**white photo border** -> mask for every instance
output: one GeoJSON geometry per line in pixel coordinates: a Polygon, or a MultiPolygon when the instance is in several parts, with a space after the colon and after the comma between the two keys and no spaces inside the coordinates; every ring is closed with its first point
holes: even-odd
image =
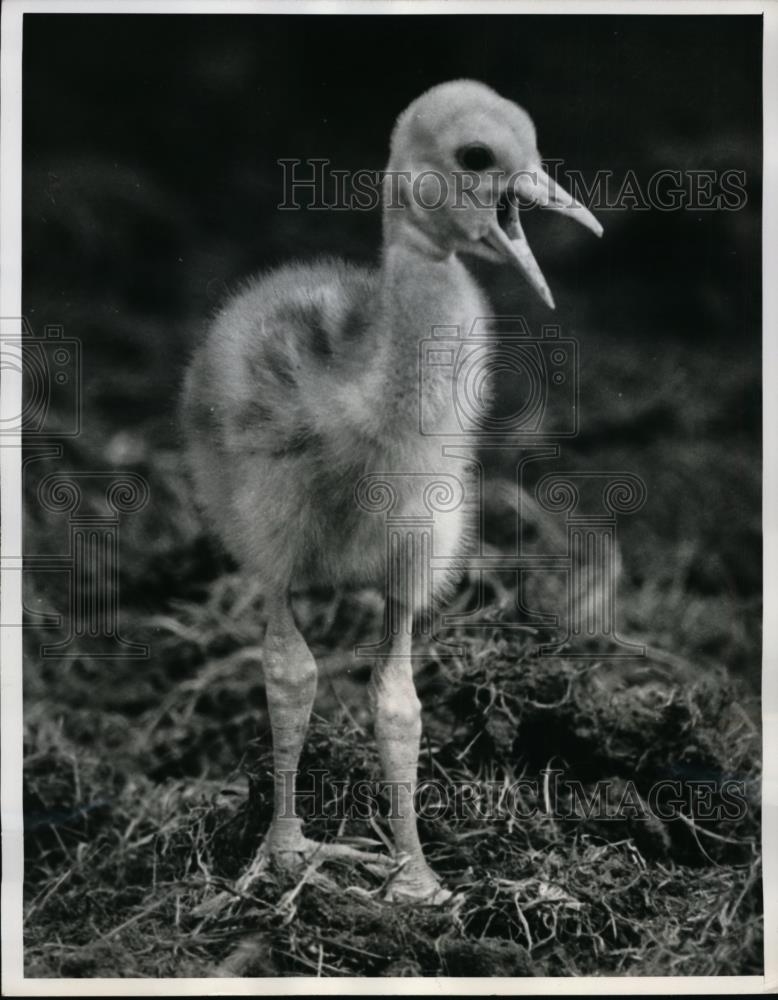
{"type": "MultiPolygon", "coordinates": [[[[22,925],[23,848],[22,776],[22,629],[5,624],[22,620],[21,574],[7,568],[9,559],[22,551],[21,475],[21,441],[9,436],[0,452],[0,515],[2,526],[2,570],[0,574],[0,685],[2,832],[2,991],[4,996],[274,995],[353,994],[376,995],[446,994],[475,995],[746,994],[778,991],[778,952],[768,947],[778,945],[778,282],[775,278],[778,254],[778,0],[654,0],[338,0],[79,0],[4,0],[0,29],[0,317],[21,316],[21,215],[22,25],[24,13],[187,14],[441,14],[495,14],[744,15],[762,15],[764,30],[763,371],[763,458],[764,620],[763,659],[763,836],[765,919],[765,976],[728,977],[432,978],[315,978],[311,977],[159,979],[145,978],[40,979],[24,977],[22,925]]],[[[5,369],[0,384],[0,419],[21,411],[21,373],[5,369]]]]}

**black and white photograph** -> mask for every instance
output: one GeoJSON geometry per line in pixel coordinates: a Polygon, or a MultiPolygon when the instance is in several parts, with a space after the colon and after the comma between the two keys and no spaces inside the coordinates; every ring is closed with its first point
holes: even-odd
{"type": "Polygon", "coordinates": [[[765,992],[778,987],[763,918],[776,906],[763,875],[763,815],[775,808],[776,776],[762,784],[777,709],[763,638],[763,537],[770,536],[769,459],[763,460],[763,383],[775,333],[762,313],[772,280],[763,203],[775,213],[775,155],[766,132],[770,4],[203,3],[51,4],[12,0],[3,9],[1,376],[4,995],[177,992],[509,993],[558,992],[765,992]]]}

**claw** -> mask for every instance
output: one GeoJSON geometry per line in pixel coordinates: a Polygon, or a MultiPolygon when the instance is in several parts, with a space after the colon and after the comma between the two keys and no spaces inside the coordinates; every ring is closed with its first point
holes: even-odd
{"type": "Polygon", "coordinates": [[[429,906],[441,906],[451,900],[454,894],[442,886],[437,877],[422,858],[409,858],[406,855],[405,862],[389,881],[384,896],[385,901],[401,903],[408,902],[429,906]]]}
{"type": "Polygon", "coordinates": [[[393,867],[395,863],[390,857],[376,852],[361,850],[346,843],[328,843],[318,842],[304,837],[290,849],[271,849],[270,857],[284,867],[296,867],[303,863],[313,863],[317,866],[328,861],[350,861],[380,868],[385,870],[393,867]]]}
{"type": "Polygon", "coordinates": [[[266,869],[271,862],[287,870],[309,866],[312,882],[320,878],[318,868],[327,861],[343,861],[361,864],[373,875],[388,880],[383,898],[388,902],[401,903],[413,903],[428,906],[441,906],[451,901],[455,894],[442,886],[429,867],[409,866],[407,856],[403,859],[372,851],[362,850],[344,842],[332,843],[317,842],[299,834],[281,845],[273,845],[271,836],[267,837],[258,850],[252,863],[236,883],[234,892],[222,892],[200,904],[193,912],[200,917],[212,918],[250,892],[252,886],[259,879],[267,876],[266,869]]]}
{"type": "Polygon", "coordinates": [[[454,893],[439,884],[417,886],[390,883],[383,898],[388,902],[420,904],[426,906],[443,906],[454,898],[454,893]]]}

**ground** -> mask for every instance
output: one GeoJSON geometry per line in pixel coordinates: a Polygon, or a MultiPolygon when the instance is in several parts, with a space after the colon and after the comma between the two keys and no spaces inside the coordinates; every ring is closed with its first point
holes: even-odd
{"type": "MultiPolygon", "coordinates": [[[[46,633],[31,627],[26,671],[26,971],[32,976],[405,975],[747,974],[761,970],[761,872],[759,860],[759,567],[758,463],[747,413],[733,420],[738,398],[757,391],[754,372],[721,347],[706,356],[676,344],[623,344],[583,331],[583,380],[592,390],[585,434],[565,451],[570,468],[628,469],[644,477],[650,494],[643,512],[622,519],[618,616],[621,634],[648,646],[645,660],[537,658],[543,630],[510,628],[513,582],[486,574],[486,629],[454,632],[464,649],[451,659],[436,641],[421,641],[417,674],[425,727],[420,776],[469,787],[464,808],[421,823],[427,857],[455,893],[453,904],[436,910],[383,903],[381,876],[340,865],[245,877],[269,821],[270,740],[261,671],[262,595],[202,534],[166,423],[152,418],[128,428],[106,421],[67,447],[68,468],[88,468],[94,460],[143,475],[151,486],[149,505],[121,522],[121,632],[150,646],[148,660],[39,659],[33,651],[46,633]],[[611,781],[608,802],[621,800],[630,781],[641,799],[659,779],[679,780],[685,796],[698,781],[742,781],[745,814],[730,820],[595,819],[551,809],[541,773],[551,766],[585,785],[611,781]],[[517,819],[494,792],[521,777],[540,780],[522,804],[535,815],[517,819]],[[705,367],[719,373],[716,396],[707,392],[705,367]]],[[[332,781],[379,777],[365,701],[366,666],[350,661],[353,643],[375,632],[381,613],[380,593],[301,594],[295,605],[301,626],[322,665],[319,699],[302,766],[303,787],[321,770],[332,781]]],[[[340,820],[327,783],[308,807],[312,835],[365,838],[380,850],[389,830],[385,818],[340,820]]],[[[515,509],[499,469],[491,471],[486,534],[494,546],[507,545],[515,509]]],[[[40,551],[63,549],[63,518],[30,509],[27,528],[40,551]]],[[[27,603],[62,601],[56,574],[41,574],[31,585],[27,603]]],[[[536,509],[527,527],[541,543],[554,533],[536,509]]],[[[454,603],[466,608],[475,582],[465,578],[454,603]]],[[[43,458],[40,472],[62,467],[43,458]]]]}

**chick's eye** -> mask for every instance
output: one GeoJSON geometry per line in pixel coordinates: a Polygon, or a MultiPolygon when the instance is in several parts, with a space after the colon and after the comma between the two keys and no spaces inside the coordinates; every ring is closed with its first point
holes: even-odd
{"type": "Polygon", "coordinates": [[[479,143],[475,143],[462,147],[457,150],[457,160],[459,164],[463,169],[473,171],[482,171],[495,165],[495,157],[493,151],[487,146],[479,143]]]}

